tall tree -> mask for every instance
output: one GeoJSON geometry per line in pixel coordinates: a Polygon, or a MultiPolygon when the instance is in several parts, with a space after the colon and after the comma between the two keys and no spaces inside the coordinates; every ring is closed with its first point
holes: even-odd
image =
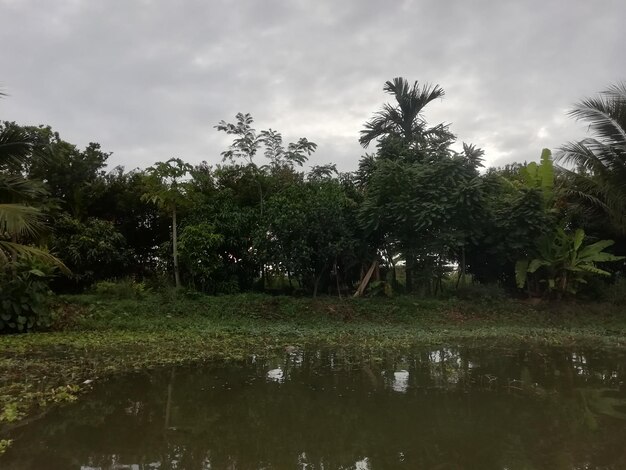
{"type": "MultiPolygon", "coordinates": [[[[371,233],[378,232],[377,238],[384,242],[386,253],[391,246],[400,251],[406,266],[406,289],[410,292],[413,288],[413,274],[418,263],[424,267],[423,271],[433,272],[432,266],[440,266],[446,253],[455,250],[463,252],[471,223],[466,215],[469,207],[480,199],[480,181],[477,170],[483,155],[482,150],[464,143],[463,153],[454,152],[450,147],[456,138],[443,123],[430,128],[423,114],[424,108],[431,102],[444,96],[444,90],[438,86],[410,84],[406,79],[399,77],[385,83],[384,91],[394,96],[396,104],[387,104],[366,124],[361,132],[360,142],[365,148],[373,141],[377,142],[377,154],[363,156],[356,177],[366,193],[360,213],[362,225],[371,233]]],[[[387,259],[394,260],[396,253],[387,253],[387,259]]]]}
{"type": "Polygon", "coordinates": [[[564,187],[565,191],[580,204],[586,207],[591,214],[601,213],[608,217],[615,231],[621,234],[626,234],[626,81],[609,87],[596,97],[584,99],[573,108],[569,114],[576,119],[588,123],[592,136],[577,142],[568,143],[562,147],[557,159],[566,164],[575,164],[575,169],[560,167],[561,171],[569,178],[569,184],[564,187]]]}
{"type": "Polygon", "coordinates": [[[143,196],[144,200],[150,201],[154,203],[170,214],[172,219],[172,255],[176,288],[180,287],[180,275],[178,259],[177,234],[177,212],[179,207],[186,202],[186,184],[184,179],[193,167],[178,158],[173,158],[165,162],[159,162],[147,169],[146,173],[147,177],[147,191],[143,196]]]}

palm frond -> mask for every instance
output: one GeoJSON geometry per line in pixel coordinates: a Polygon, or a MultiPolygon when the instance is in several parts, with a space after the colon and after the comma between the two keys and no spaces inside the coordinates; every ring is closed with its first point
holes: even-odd
{"type": "Polygon", "coordinates": [[[569,114],[574,118],[588,122],[592,137],[576,142],[572,142],[563,146],[557,156],[557,161],[576,167],[576,171],[559,166],[559,171],[566,175],[570,186],[565,188],[565,194],[573,197],[592,207],[600,208],[607,214],[612,225],[619,232],[626,233],[626,81],[612,86],[596,97],[586,99],[577,104],[569,114]]]}
{"type": "Polygon", "coordinates": [[[425,121],[422,117],[423,110],[427,104],[436,99],[443,97],[445,93],[443,89],[437,85],[424,84],[420,87],[417,81],[411,86],[407,80],[401,77],[397,77],[392,80],[386,82],[383,89],[386,93],[394,95],[396,104],[384,104],[382,110],[374,115],[372,119],[365,124],[365,128],[361,131],[360,144],[366,148],[371,142],[386,135],[395,134],[409,140],[419,135],[425,126],[425,121]]]}
{"type": "Polygon", "coordinates": [[[50,194],[42,182],[33,180],[26,179],[19,175],[0,174],[0,198],[6,202],[33,202],[40,201],[50,194]]]}
{"type": "Polygon", "coordinates": [[[24,131],[24,130],[14,125],[9,124],[1,127],[0,130],[0,165],[11,164],[20,164],[30,153],[32,149],[32,144],[29,137],[24,131]]]}
{"type": "Polygon", "coordinates": [[[568,113],[573,117],[578,120],[589,122],[589,128],[593,133],[609,145],[626,145],[626,103],[614,98],[606,98],[604,96],[597,98],[593,98],[584,100],[568,113]]]}
{"type": "Polygon", "coordinates": [[[31,257],[42,261],[48,264],[58,267],[64,274],[71,274],[71,271],[67,268],[63,262],[45,250],[35,247],[12,242],[8,241],[0,240],[0,266],[8,264],[12,261],[12,256],[23,257],[31,257]]]}
{"type": "Polygon", "coordinates": [[[20,204],[0,204],[0,235],[11,237],[15,236],[19,238],[25,237],[34,238],[38,236],[43,229],[42,212],[37,208],[20,204]]]}

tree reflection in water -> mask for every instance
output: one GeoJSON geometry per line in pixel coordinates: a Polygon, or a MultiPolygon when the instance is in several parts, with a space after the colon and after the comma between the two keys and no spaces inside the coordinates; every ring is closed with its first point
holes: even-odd
{"type": "Polygon", "coordinates": [[[2,469],[279,469],[351,469],[372,470],[402,468],[455,469],[626,469],[626,392],[623,385],[625,361],[623,355],[601,351],[460,349],[444,348],[377,357],[338,350],[296,350],[274,358],[251,357],[247,361],[154,371],[118,378],[98,385],[78,403],[55,411],[41,420],[14,433],[14,445],[0,461],[2,469]]]}

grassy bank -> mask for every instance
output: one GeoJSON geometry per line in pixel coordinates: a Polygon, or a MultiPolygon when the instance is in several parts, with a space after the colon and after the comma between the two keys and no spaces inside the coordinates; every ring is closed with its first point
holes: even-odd
{"type": "Polygon", "coordinates": [[[132,299],[97,296],[75,296],[63,298],[55,316],[54,331],[0,337],[0,397],[3,407],[0,417],[0,429],[15,425],[52,403],[73,400],[80,391],[89,387],[84,382],[98,380],[115,373],[163,365],[219,358],[239,358],[251,353],[262,354],[280,350],[288,346],[319,345],[360,349],[366,352],[394,351],[417,345],[436,345],[479,344],[488,348],[522,344],[617,348],[626,348],[626,313],[622,307],[597,304],[550,303],[535,305],[509,300],[420,300],[409,297],[390,299],[349,299],[341,301],[335,298],[305,299],[256,295],[176,297],[148,294],[132,299]]]}

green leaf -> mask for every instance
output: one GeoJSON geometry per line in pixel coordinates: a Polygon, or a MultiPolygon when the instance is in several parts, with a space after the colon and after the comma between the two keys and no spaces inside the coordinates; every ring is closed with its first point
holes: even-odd
{"type": "Polygon", "coordinates": [[[602,251],[606,248],[614,244],[614,240],[602,240],[587,246],[580,250],[579,255],[580,258],[585,258],[598,253],[602,251]]]}
{"type": "Polygon", "coordinates": [[[523,288],[526,283],[528,269],[529,261],[527,260],[517,260],[515,267],[515,271],[516,283],[518,288],[523,288]]]}
{"type": "Polygon", "coordinates": [[[591,261],[596,262],[600,262],[619,261],[624,259],[626,257],[622,256],[617,256],[610,253],[602,252],[600,252],[595,255],[591,261]]]}
{"type": "Polygon", "coordinates": [[[610,273],[604,270],[598,268],[592,265],[588,265],[584,264],[578,267],[583,270],[594,274],[596,274],[606,276],[610,276],[610,273]]]}
{"type": "Polygon", "coordinates": [[[582,244],[583,240],[584,240],[585,234],[584,230],[580,229],[577,229],[574,234],[573,240],[574,244],[574,251],[577,252],[582,244]]]}
{"type": "Polygon", "coordinates": [[[548,201],[552,198],[552,193],[554,185],[554,165],[552,159],[551,152],[549,149],[543,148],[541,156],[541,163],[538,171],[540,180],[541,187],[545,200],[548,201]]]}
{"type": "Polygon", "coordinates": [[[539,268],[543,266],[549,266],[550,263],[546,260],[538,259],[533,259],[530,263],[528,267],[528,272],[533,273],[539,268]]]}

